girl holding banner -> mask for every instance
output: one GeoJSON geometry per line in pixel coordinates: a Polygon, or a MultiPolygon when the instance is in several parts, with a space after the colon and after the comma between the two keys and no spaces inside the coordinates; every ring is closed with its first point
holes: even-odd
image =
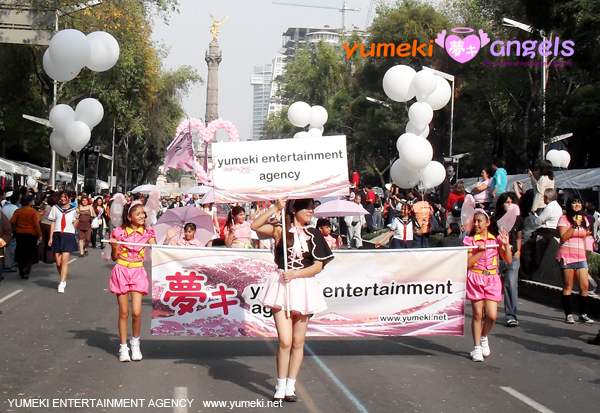
{"type": "Polygon", "coordinates": [[[482,362],[491,352],[489,347],[488,336],[496,320],[498,304],[502,299],[502,283],[498,273],[498,256],[499,254],[507,265],[513,261],[510,249],[509,237],[506,232],[502,232],[496,237],[489,230],[491,222],[488,214],[482,208],[476,208],[474,212],[472,230],[469,236],[465,237],[463,245],[474,247],[468,251],[466,298],[471,300],[473,310],[472,329],[474,344],[474,349],[470,354],[473,361],[482,362]]]}
{"type": "Polygon", "coordinates": [[[277,372],[278,376],[274,400],[296,402],[295,383],[302,363],[304,342],[310,316],[327,308],[315,277],[333,257],[331,250],[318,230],[306,226],[312,218],[314,204],[312,199],[291,200],[286,209],[284,226],[268,223],[269,217],[286,207],[286,200],[282,198],[266,212],[257,217],[251,226],[258,234],[275,238],[275,261],[281,271],[271,272],[262,290],[260,299],[264,305],[271,307],[279,338],[279,346],[277,354],[277,372]],[[286,295],[286,287],[290,289],[286,295]]]}

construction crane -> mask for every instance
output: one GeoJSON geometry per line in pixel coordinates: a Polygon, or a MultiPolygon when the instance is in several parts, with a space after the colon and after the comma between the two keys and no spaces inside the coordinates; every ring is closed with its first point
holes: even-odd
{"type": "Polygon", "coordinates": [[[310,5],[294,3],[276,2],[272,2],[272,4],[287,5],[292,6],[309,7],[313,8],[332,9],[339,10],[342,14],[342,30],[346,29],[345,28],[345,12],[348,11],[360,12],[360,9],[350,8],[346,6],[346,1],[344,0],[341,8],[335,7],[326,6],[310,5]]]}

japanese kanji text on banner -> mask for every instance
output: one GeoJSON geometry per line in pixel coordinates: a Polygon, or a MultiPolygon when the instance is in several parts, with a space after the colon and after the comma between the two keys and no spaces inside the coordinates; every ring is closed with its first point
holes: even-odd
{"type": "MultiPolygon", "coordinates": [[[[307,336],[352,336],[463,335],[467,253],[467,249],[436,249],[352,252],[335,251],[335,258],[317,277],[328,308],[312,317],[308,327],[307,336]]],[[[262,285],[270,272],[278,271],[268,250],[229,250],[194,248],[162,248],[156,245],[152,252],[152,298],[153,302],[152,335],[235,337],[278,337],[270,308],[263,306],[259,300],[262,285]]]]}
{"type": "Polygon", "coordinates": [[[346,140],[346,136],[329,136],[318,139],[287,139],[239,142],[213,143],[212,148],[214,187],[215,198],[220,202],[266,201],[286,196],[292,199],[348,195],[348,182],[346,140]]]}

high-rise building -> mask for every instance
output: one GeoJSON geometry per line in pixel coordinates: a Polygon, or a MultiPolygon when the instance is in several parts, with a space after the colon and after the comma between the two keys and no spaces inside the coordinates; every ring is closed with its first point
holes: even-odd
{"type": "Polygon", "coordinates": [[[259,140],[261,136],[263,127],[268,115],[271,95],[271,87],[273,72],[272,64],[266,64],[254,66],[254,72],[251,78],[251,84],[253,87],[253,107],[252,140],[259,140]]]}

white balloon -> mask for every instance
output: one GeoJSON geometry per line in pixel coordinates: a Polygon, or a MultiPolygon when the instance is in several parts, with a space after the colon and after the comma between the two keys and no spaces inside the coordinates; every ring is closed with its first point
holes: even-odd
{"type": "Polygon", "coordinates": [[[301,101],[299,101],[294,103],[289,107],[288,112],[288,118],[291,123],[295,126],[300,127],[304,127],[310,123],[312,115],[312,111],[310,105],[301,101]]]}
{"type": "Polygon", "coordinates": [[[442,183],[446,177],[446,171],[443,165],[436,161],[431,161],[420,173],[420,177],[424,187],[428,189],[436,187],[442,183]]]}
{"type": "Polygon", "coordinates": [[[109,70],[115,65],[119,58],[120,50],[117,40],[109,33],[102,31],[98,31],[88,34],[87,37],[91,51],[90,56],[86,64],[87,67],[92,70],[97,72],[101,72],[109,70]]]}
{"type": "Polygon", "coordinates": [[[81,68],[77,70],[73,70],[65,69],[59,67],[54,64],[50,58],[49,49],[47,49],[43,56],[43,66],[44,70],[49,77],[56,81],[60,82],[64,82],[72,80],[78,76],[80,72],[81,68]]]}
{"type": "Polygon", "coordinates": [[[327,122],[328,118],[328,113],[326,109],[321,106],[317,105],[312,107],[311,108],[311,114],[310,125],[315,127],[320,128],[327,122]]]}
{"type": "Polygon", "coordinates": [[[87,124],[91,129],[100,123],[102,119],[104,114],[104,110],[102,104],[97,100],[93,98],[86,98],[79,102],[76,107],[75,112],[75,116],[76,120],[81,121],[87,124]]]}
{"type": "Polygon", "coordinates": [[[66,141],[63,135],[56,131],[53,131],[49,138],[51,148],[58,154],[64,157],[68,157],[72,150],[68,143],[66,141]]]}
{"type": "Polygon", "coordinates": [[[322,132],[320,128],[312,128],[307,132],[309,136],[309,137],[313,138],[320,137],[322,136],[322,132]]]}
{"type": "Polygon", "coordinates": [[[560,152],[559,150],[560,160],[560,167],[563,168],[567,168],[570,162],[571,158],[570,154],[566,151],[565,150],[561,150],[560,152]]]}
{"type": "Polygon", "coordinates": [[[546,155],[546,160],[547,160],[552,163],[553,167],[561,167],[562,161],[562,157],[559,152],[558,150],[553,149],[549,151],[548,151],[546,155]]]}
{"type": "Polygon", "coordinates": [[[55,65],[61,68],[73,71],[79,71],[85,66],[89,59],[91,52],[90,44],[86,36],[80,31],[72,29],[66,29],[59,32],[53,36],[50,42],[49,47],[50,58],[55,65]]]}
{"type": "Polygon", "coordinates": [[[27,187],[32,188],[36,187],[37,186],[37,182],[34,178],[30,177],[28,177],[26,183],[27,187]]]}
{"type": "Polygon", "coordinates": [[[419,176],[418,172],[411,170],[407,168],[403,165],[402,159],[397,159],[394,163],[390,169],[390,176],[393,182],[398,186],[405,189],[412,188],[418,184],[419,180],[419,176]]]}
{"type": "Polygon", "coordinates": [[[424,102],[416,102],[411,105],[409,109],[409,118],[411,123],[416,127],[422,130],[432,121],[433,117],[433,111],[430,105],[424,102]]]}
{"type": "Polygon", "coordinates": [[[424,99],[434,92],[437,86],[437,82],[435,76],[433,72],[425,70],[422,70],[416,73],[412,81],[417,97],[424,99]]]}
{"type": "Polygon", "coordinates": [[[83,148],[84,148],[89,141],[91,136],[91,131],[88,125],[81,121],[73,121],[67,128],[64,136],[66,141],[73,151],[78,152],[83,148]]]}
{"type": "Polygon", "coordinates": [[[430,131],[429,126],[424,127],[426,129],[420,130],[409,121],[407,124],[405,129],[407,133],[410,133],[426,138],[428,137],[430,131]]]}
{"type": "Polygon", "coordinates": [[[76,120],[75,115],[75,111],[69,106],[65,104],[56,105],[50,112],[49,117],[50,123],[54,129],[56,131],[63,135],[64,135],[67,128],[70,124],[76,120]]]}
{"type": "Polygon", "coordinates": [[[309,130],[315,128],[319,129],[321,132],[322,134],[324,131],[324,127],[322,126],[319,127],[314,125],[310,124],[308,128],[309,130]]]}
{"type": "Polygon", "coordinates": [[[389,98],[397,102],[405,102],[413,98],[415,95],[410,88],[411,83],[416,73],[415,70],[408,66],[404,65],[397,65],[390,68],[385,74],[382,82],[384,91],[389,98]]]}
{"type": "Polygon", "coordinates": [[[399,149],[400,156],[405,167],[417,171],[428,165],[432,159],[433,155],[433,149],[431,144],[427,139],[417,136],[413,136],[407,138],[402,144],[399,149]]]}
{"type": "Polygon", "coordinates": [[[396,145],[398,152],[400,152],[400,148],[401,146],[407,139],[415,137],[416,139],[417,135],[408,132],[406,133],[401,135],[398,139],[396,145]]]}
{"type": "Polygon", "coordinates": [[[430,105],[434,111],[441,109],[447,105],[451,98],[451,89],[450,85],[447,80],[439,76],[435,75],[437,85],[433,93],[432,93],[423,100],[430,105]]]}
{"type": "Polygon", "coordinates": [[[308,132],[304,131],[299,131],[301,132],[297,132],[293,137],[294,138],[309,138],[310,136],[308,132]]]}

